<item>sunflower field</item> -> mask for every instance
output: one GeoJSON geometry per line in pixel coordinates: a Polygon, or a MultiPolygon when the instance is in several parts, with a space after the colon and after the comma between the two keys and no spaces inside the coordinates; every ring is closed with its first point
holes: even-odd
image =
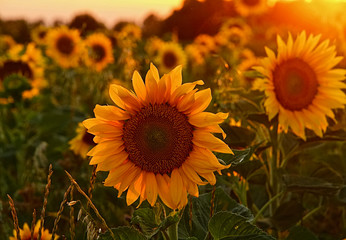
{"type": "Polygon", "coordinates": [[[77,16],[70,22],[56,22],[50,26],[37,22],[0,20],[0,240],[51,240],[59,239],[140,240],[144,239],[185,240],[213,239],[222,240],[319,240],[346,240],[346,34],[346,3],[322,0],[302,1],[279,1],[275,4],[265,0],[184,0],[183,5],[164,20],[152,15],[141,24],[122,21],[110,29],[87,14],[77,16]]]}

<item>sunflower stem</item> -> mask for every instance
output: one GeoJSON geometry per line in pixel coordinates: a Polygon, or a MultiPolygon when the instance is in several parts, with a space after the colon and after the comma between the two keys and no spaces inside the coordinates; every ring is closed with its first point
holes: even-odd
{"type": "Polygon", "coordinates": [[[178,238],[178,223],[180,222],[177,222],[168,227],[168,232],[169,240],[177,240],[178,238]]]}
{"type": "MultiPolygon", "coordinates": [[[[270,160],[269,173],[270,182],[271,196],[276,196],[278,191],[277,174],[277,167],[278,161],[277,163],[278,153],[278,120],[279,119],[275,118],[272,131],[271,130],[270,134],[272,145],[272,155],[270,160]]],[[[277,206],[277,202],[275,198],[275,201],[271,201],[271,204],[269,209],[270,211],[270,215],[272,215],[277,206]]]]}

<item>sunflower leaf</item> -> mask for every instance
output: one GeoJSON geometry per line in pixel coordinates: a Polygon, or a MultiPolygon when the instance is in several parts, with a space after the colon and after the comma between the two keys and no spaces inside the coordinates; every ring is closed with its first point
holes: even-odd
{"type": "MultiPolygon", "coordinates": [[[[208,232],[208,223],[210,219],[210,211],[212,195],[210,192],[205,194],[201,194],[198,198],[193,198],[189,201],[189,205],[185,207],[185,209],[182,218],[179,223],[178,234],[179,232],[179,239],[187,239],[190,237],[195,237],[198,239],[203,239],[207,236],[208,232]],[[190,221],[190,216],[193,218],[190,221]],[[191,208],[192,212],[189,212],[191,208]]],[[[229,211],[237,214],[242,216],[246,219],[249,220],[253,219],[253,216],[249,209],[233,200],[221,187],[217,187],[215,191],[214,208],[215,213],[222,211],[229,211]]]]}
{"type": "Polygon", "coordinates": [[[230,240],[243,240],[247,239],[256,240],[273,240],[274,238],[268,235],[260,229],[248,222],[248,219],[244,218],[244,217],[234,213],[222,211],[215,214],[210,220],[208,226],[210,233],[214,239],[219,240],[217,239],[230,240]]]}

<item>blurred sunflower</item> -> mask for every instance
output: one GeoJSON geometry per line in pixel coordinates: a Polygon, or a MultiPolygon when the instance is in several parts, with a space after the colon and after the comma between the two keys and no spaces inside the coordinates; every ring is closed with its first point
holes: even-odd
{"type": "Polygon", "coordinates": [[[88,36],[86,40],[85,39],[86,51],[85,62],[87,66],[94,68],[97,71],[102,71],[106,66],[114,61],[113,56],[112,46],[111,42],[104,34],[100,33],[95,33],[93,34],[88,36]]]}
{"type": "Polygon", "coordinates": [[[183,65],[184,66],[186,62],[186,55],[180,44],[176,42],[165,42],[160,49],[157,57],[155,62],[158,64],[160,71],[166,73],[170,71],[174,68],[179,65],[183,65]]]}
{"type": "Polygon", "coordinates": [[[287,43],[284,43],[280,36],[277,37],[278,50],[277,57],[272,50],[265,48],[268,57],[261,61],[261,67],[254,68],[265,76],[262,89],[265,91],[266,99],[264,104],[270,120],[278,115],[279,124],[282,130],[286,132],[290,127],[295,134],[305,140],[305,128],[313,130],[320,138],[326,130],[328,124],[326,116],[335,119],[332,109],[337,108],[343,108],[346,101],[345,93],[341,90],[346,88],[346,84],[344,82],[346,71],[345,69],[333,69],[342,59],[342,57],[336,57],[335,46],[329,46],[329,40],[326,40],[319,44],[320,36],[315,36],[311,35],[307,37],[305,31],[298,35],[295,42],[290,34],[287,43]]]}
{"type": "Polygon", "coordinates": [[[268,7],[267,2],[267,0],[234,0],[234,4],[237,12],[242,16],[256,15],[261,14],[267,11],[268,7]]]}
{"type": "Polygon", "coordinates": [[[42,25],[40,25],[36,27],[31,31],[31,35],[32,41],[39,45],[45,45],[46,43],[46,36],[49,29],[46,27],[42,25]]]}
{"type": "Polygon", "coordinates": [[[23,92],[23,98],[31,98],[37,95],[42,88],[46,86],[46,82],[43,75],[43,68],[37,66],[31,62],[24,61],[20,60],[13,60],[10,59],[0,62],[0,90],[3,89],[2,83],[5,79],[7,77],[13,74],[17,74],[25,77],[29,82],[32,88],[23,92]]]}
{"type": "Polygon", "coordinates": [[[7,35],[1,35],[0,38],[0,52],[5,52],[9,50],[9,49],[15,45],[16,45],[16,43],[11,36],[7,35]]]}
{"type": "Polygon", "coordinates": [[[222,25],[219,32],[227,32],[229,29],[238,28],[244,32],[245,32],[246,35],[251,35],[252,31],[251,28],[246,22],[243,18],[230,18],[226,20],[222,25]]]}
{"type": "Polygon", "coordinates": [[[13,60],[21,60],[25,62],[40,66],[44,65],[44,59],[42,55],[42,53],[40,49],[36,47],[36,44],[32,42],[29,42],[25,48],[24,45],[18,44],[17,44],[9,50],[9,57],[13,60]]]}
{"type": "Polygon", "coordinates": [[[204,84],[201,80],[191,83],[182,84],[182,67],[178,66],[160,79],[158,70],[151,64],[144,83],[138,72],[134,72],[132,80],[135,94],[118,85],[111,85],[109,92],[112,99],[118,107],[96,105],[94,110],[95,118],[88,119],[83,122],[89,133],[96,135],[94,141],[98,144],[87,154],[92,156],[90,164],[98,164],[97,171],[109,171],[108,178],[104,181],[105,186],[112,186],[118,190],[118,197],[127,189],[127,195],[126,200],[128,205],[132,204],[140,197],[140,205],[146,198],[153,207],[159,195],[165,205],[173,209],[180,209],[187,204],[187,192],[195,197],[199,195],[197,184],[215,184],[216,180],[213,172],[222,170],[229,167],[220,164],[212,151],[227,153],[232,153],[231,149],[222,141],[214,136],[211,132],[225,133],[218,125],[227,118],[228,114],[203,112],[211,101],[211,90],[207,89],[197,92],[196,85],[204,84]],[[200,178],[205,178],[206,182],[200,178]]]}
{"type": "Polygon", "coordinates": [[[215,41],[218,47],[225,47],[233,50],[237,48],[240,48],[247,44],[250,36],[243,30],[237,27],[233,27],[224,31],[220,31],[215,37],[215,41]]]}
{"type": "Polygon", "coordinates": [[[157,57],[158,54],[160,49],[164,43],[164,41],[158,37],[154,36],[155,37],[152,37],[146,42],[145,49],[146,52],[150,58],[154,58],[157,57]]]}
{"type": "Polygon", "coordinates": [[[93,141],[93,137],[95,136],[87,132],[87,130],[83,125],[82,123],[79,123],[76,129],[76,136],[72,139],[69,142],[70,148],[76,155],[80,155],[82,158],[86,158],[87,156],[87,154],[91,147],[95,146],[95,144],[93,141]]]}
{"type": "MultiPolygon", "coordinates": [[[[20,229],[20,234],[21,240],[30,240],[31,238],[31,231],[27,223],[24,223],[23,229],[20,229]]],[[[48,229],[42,229],[41,236],[41,240],[50,240],[52,237],[52,233],[51,235],[48,229]]],[[[41,222],[39,219],[36,224],[34,230],[33,239],[38,239],[38,235],[41,222]]],[[[13,235],[15,236],[9,237],[9,240],[17,240],[17,233],[14,229],[13,231],[13,235]]],[[[60,239],[59,238],[59,236],[55,235],[54,240],[60,239]]]]}
{"type": "Polygon", "coordinates": [[[137,40],[141,39],[142,33],[141,28],[138,26],[134,24],[126,24],[121,30],[119,34],[120,34],[121,38],[125,38],[133,40],[137,40]]]}
{"type": "Polygon", "coordinates": [[[205,53],[210,53],[215,51],[215,45],[214,38],[206,34],[199,34],[194,40],[194,44],[195,44],[201,49],[199,50],[205,53]]]}
{"type": "Polygon", "coordinates": [[[65,26],[61,26],[61,27],[49,30],[47,34],[47,55],[54,59],[61,67],[66,68],[79,66],[78,65],[82,49],[81,47],[79,31],[74,29],[69,29],[65,26]]]}
{"type": "Polygon", "coordinates": [[[205,62],[204,57],[204,53],[202,53],[199,47],[195,44],[189,44],[185,46],[184,50],[187,56],[188,61],[191,66],[196,66],[201,65],[205,62]]]}

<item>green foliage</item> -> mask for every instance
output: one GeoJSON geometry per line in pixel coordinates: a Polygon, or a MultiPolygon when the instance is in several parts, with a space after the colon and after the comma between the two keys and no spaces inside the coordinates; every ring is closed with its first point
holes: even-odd
{"type": "Polygon", "coordinates": [[[135,229],[130,227],[117,227],[119,228],[115,228],[111,229],[113,234],[114,234],[114,239],[112,236],[109,232],[105,234],[101,235],[100,235],[98,239],[103,240],[115,240],[113,239],[120,240],[146,240],[147,238],[135,229]]]}
{"type": "Polygon", "coordinates": [[[226,212],[222,211],[222,212],[217,213],[209,220],[208,228],[213,238],[217,240],[221,239],[226,240],[243,240],[247,239],[256,240],[274,240],[274,238],[268,235],[264,232],[247,221],[249,220],[237,214],[230,212],[226,212]]]}

